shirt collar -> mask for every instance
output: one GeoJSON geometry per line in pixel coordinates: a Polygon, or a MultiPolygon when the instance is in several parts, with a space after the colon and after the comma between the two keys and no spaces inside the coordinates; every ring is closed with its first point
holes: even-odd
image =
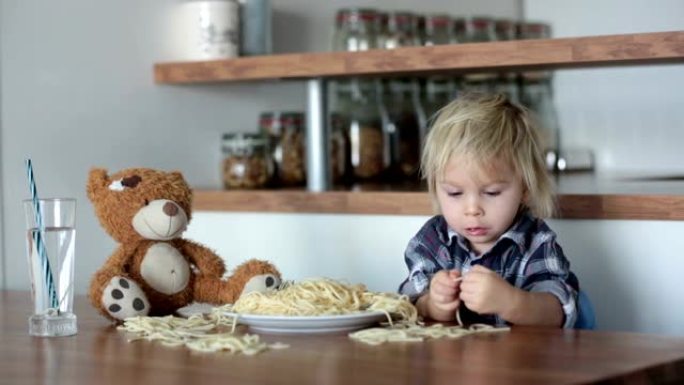
{"type": "Polygon", "coordinates": [[[509,239],[519,246],[521,251],[525,249],[529,234],[535,226],[536,219],[532,217],[528,210],[520,213],[517,220],[513,226],[503,234],[500,237],[497,243],[503,239],[509,239]]]}

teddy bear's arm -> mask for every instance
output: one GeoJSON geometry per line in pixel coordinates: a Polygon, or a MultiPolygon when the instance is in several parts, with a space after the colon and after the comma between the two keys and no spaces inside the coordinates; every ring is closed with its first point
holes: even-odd
{"type": "Polygon", "coordinates": [[[221,278],[225,272],[225,265],[223,260],[215,253],[206,247],[188,240],[182,240],[180,245],[181,251],[199,270],[202,275],[209,277],[221,278]]]}
{"type": "Polygon", "coordinates": [[[127,268],[130,263],[135,251],[136,250],[129,250],[120,245],[114,252],[107,260],[104,265],[100,268],[96,274],[102,272],[111,272],[115,274],[127,274],[127,268]]]}

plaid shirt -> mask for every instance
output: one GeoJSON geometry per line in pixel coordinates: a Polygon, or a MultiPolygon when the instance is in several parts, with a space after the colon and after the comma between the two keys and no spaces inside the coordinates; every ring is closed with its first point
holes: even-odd
{"type": "MultiPolygon", "coordinates": [[[[465,238],[449,228],[443,216],[439,215],[430,219],[409,242],[405,254],[405,259],[409,273],[407,279],[399,286],[399,293],[406,295],[414,302],[429,290],[429,283],[434,274],[441,270],[457,269],[464,275],[475,265],[481,265],[496,272],[512,285],[533,292],[544,292],[551,293],[559,299],[565,316],[563,328],[573,328],[577,315],[576,301],[579,285],[576,276],[569,270],[570,265],[556,239],[556,235],[543,220],[534,218],[527,213],[520,215],[515,224],[497,240],[492,249],[478,256],[469,248],[469,243],[465,238]]],[[[497,315],[479,315],[462,305],[459,311],[464,323],[484,323],[502,326],[508,324],[497,315]]]]}

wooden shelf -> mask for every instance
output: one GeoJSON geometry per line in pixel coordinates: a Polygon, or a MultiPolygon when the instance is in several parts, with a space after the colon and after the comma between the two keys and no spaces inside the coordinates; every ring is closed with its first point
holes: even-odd
{"type": "MultiPolygon", "coordinates": [[[[295,213],[374,214],[389,215],[431,215],[433,211],[428,193],[418,186],[406,186],[366,185],[352,189],[314,193],[302,190],[196,190],[194,194],[194,210],[211,211],[295,213]]],[[[654,220],[684,220],[684,176],[636,177],[598,175],[591,173],[564,174],[556,179],[559,193],[558,200],[558,218],[569,219],[631,219],[654,220]]]]}
{"type": "Polygon", "coordinates": [[[167,84],[281,79],[325,78],[370,75],[424,74],[438,72],[468,72],[486,70],[499,72],[524,70],[668,63],[680,63],[684,61],[684,31],[537,40],[521,40],[501,42],[458,44],[426,47],[408,47],[391,50],[375,50],[360,52],[338,52],[286,54],[206,61],[159,63],[154,66],[155,82],[167,84]]]}
{"type": "MultiPolygon", "coordinates": [[[[229,191],[211,190],[195,190],[193,210],[202,211],[254,212],[289,213],[369,214],[392,215],[431,215],[433,212],[428,194],[424,192],[350,192],[334,191],[315,193],[304,191],[279,190],[229,191]]],[[[594,194],[590,195],[574,194],[564,194],[559,196],[559,219],[629,219],[652,220],[684,220],[684,195],[640,195],[594,194]]]]}

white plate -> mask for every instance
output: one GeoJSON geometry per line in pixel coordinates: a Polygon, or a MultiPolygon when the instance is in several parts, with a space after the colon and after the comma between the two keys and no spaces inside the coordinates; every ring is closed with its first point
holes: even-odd
{"type": "MultiPolygon", "coordinates": [[[[227,312],[226,316],[238,316],[238,323],[248,326],[251,331],[256,332],[278,334],[315,334],[345,332],[362,329],[387,319],[385,313],[377,311],[339,315],[311,316],[282,316],[242,314],[227,312]]],[[[182,317],[188,317],[194,314],[201,313],[207,314],[211,312],[212,305],[203,303],[194,303],[176,311],[182,317]]]]}
{"type": "Polygon", "coordinates": [[[254,315],[234,313],[226,313],[226,315],[238,317],[238,322],[248,326],[251,331],[264,333],[287,334],[316,334],[345,332],[362,329],[375,324],[386,319],[385,313],[374,311],[376,312],[368,312],[339,315],[313,316],[286,316],[254,315]]]}

